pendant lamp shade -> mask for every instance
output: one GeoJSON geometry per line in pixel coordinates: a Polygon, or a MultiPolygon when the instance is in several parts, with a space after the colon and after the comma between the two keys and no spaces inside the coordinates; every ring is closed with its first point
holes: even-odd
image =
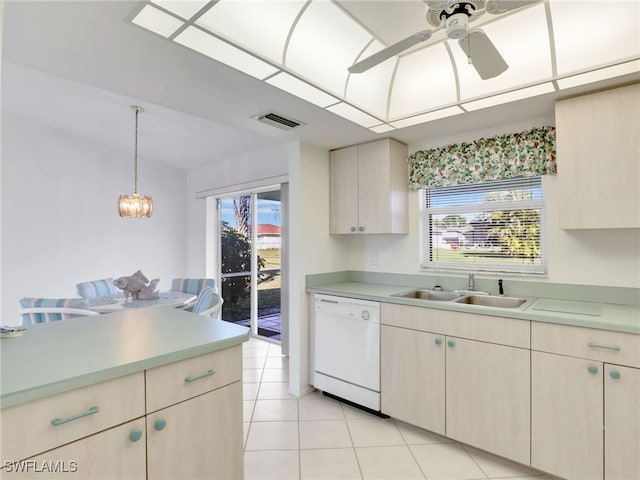
{"type": "Polygon", "coordinates": [[[141,218],[147,218],[151,216],[153,208],[153,202],[151,196],[142,196],[137,193],[137,158],[138,136],[138,116],[140,112],[144,111],[143,107],[132,105],[131,107],[135,112],[135,133],[134,168],[134,193],[131,195],[124,194],[119,196],[118,205],[118,209],[120,217],[141,218]]]}

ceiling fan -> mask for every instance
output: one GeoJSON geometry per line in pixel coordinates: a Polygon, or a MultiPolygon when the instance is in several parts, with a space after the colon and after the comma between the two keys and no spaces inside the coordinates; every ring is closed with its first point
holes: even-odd
{"type": "Polygon", "coordinates": [[[446,29],[447,38],[456,40],[480,76],[484,80],[498,76],[508,69],[508,65],[486,34],[479,28],[469,28],[469,24],[477,19],[485,13],[497,15],[537,2],[539,0],[423,0],[427,5],[426,16],[427,22],[436,28],[418,32],[352,65],[347,70],[351,73],[362,73],[409,48],[430,38],[432,34],[442,29],[446,29]]]}

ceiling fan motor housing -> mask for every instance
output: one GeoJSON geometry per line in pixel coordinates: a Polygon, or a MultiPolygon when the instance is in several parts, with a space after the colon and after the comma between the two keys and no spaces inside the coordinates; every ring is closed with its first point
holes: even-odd
{"type": "Polygon", "coordinates": [[[469,18],[466,13],[456,13],[446,18],[446,26],[447,36],[451,39],[458,39],[466,37],[468,30],[469,18]]]}

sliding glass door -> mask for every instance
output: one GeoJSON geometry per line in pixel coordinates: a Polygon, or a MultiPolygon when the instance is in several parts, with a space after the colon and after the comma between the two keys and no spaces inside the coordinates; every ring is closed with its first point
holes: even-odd
{"type": "Polygon", "coordinates": [[[280,342],[282,331],[281,295],[282,207],[280,189],[272,189],[265,191],[218,198],[221,293],[224,300],[221,319],[251,327],[253,334],[280,342]]]}

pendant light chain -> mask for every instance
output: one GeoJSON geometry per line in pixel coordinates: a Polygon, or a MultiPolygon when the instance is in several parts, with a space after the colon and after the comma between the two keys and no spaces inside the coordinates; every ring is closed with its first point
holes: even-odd
{"type": "Polygon", "coordinates": [[[134,158],[134,194],[137,194],[138,168],[138,117],[140,110],[141,112],[141,107],[135,106],[135,135],[134,158]]]}

